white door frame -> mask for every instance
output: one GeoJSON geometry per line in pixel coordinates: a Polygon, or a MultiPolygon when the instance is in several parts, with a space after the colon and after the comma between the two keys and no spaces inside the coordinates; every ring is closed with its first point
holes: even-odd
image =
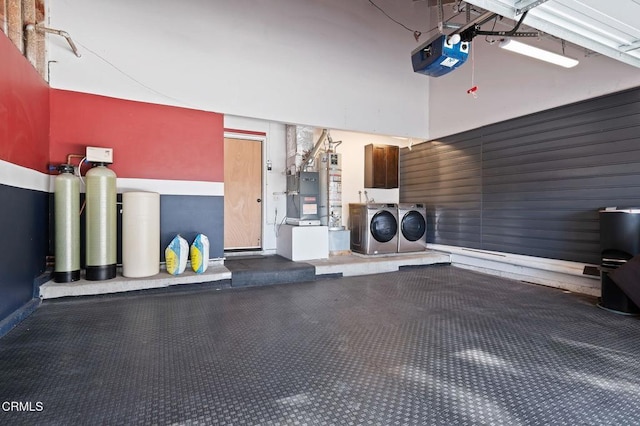
{"type": "MultiPolygon", "coordinates": [[[[265,220],[267,213],[267,203],[264,196],[265,195],[266,173],[266,168],[264,164],[266,156],[266,142],[267,138],[266,135],[259,135],[250,133],[246,133],[229,131],[224,131],[224,139],[230,138],[235,139],[242,139],[246,140],[257,141],[261,143],[261,152],[262,156],[261,169],[261,211],[260,252],[264,252],[265,230],[265,220]]],[[[258,252],[256,249],[254,253],[258,252]]]]}

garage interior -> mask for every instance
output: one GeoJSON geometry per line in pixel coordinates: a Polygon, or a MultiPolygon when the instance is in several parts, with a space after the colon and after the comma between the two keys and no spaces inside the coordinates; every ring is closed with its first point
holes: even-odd
{"type": "Polygon", "coordinates": [[[0,4],[0,196],[6,206],[0,228],[6,246],[0,264],[0,422],[12,424],[632,424],[639,417],[638,330],[640,214],[640,3],[630,0],[604,5],[594,0],[404,0],[220,2],[192,0],[176,5],[170,2],[2,0],[0,4]],[[79,181],[81,279],[59,280],[56,197],[57,167],[66,162],[79,181]],[[90,212],[92,175],[101,166],[114,175],[113,210],[113,258],[98,266],[99,276],[113,268],[116,278],[89,278],[92,256],[90,212]],[[140,251],[156,270],[146,276],[128,275],[127,233],[139,232],[145,223],[126,224],[127,194],[140,191],[157,195],[157,248],[140,251]],[[196,271],[193,250],[187,272],[172,275],[173,253],[165,250],[179,234],[191,244],[198,235],[207,236],[205,271],[196,271]],[[576,61],[568,69],[505,50],[514,40],[576,61]],[[424,206],[424,225],[416,242],[401,241],[402,208],[424,206]],[[108,165],[87,166],[87,147],[112,150],[108,165]],[[328,194],[324,201],[305,187],[324,171],[328,194]],[[374,214],[384,212],[399,228],[374,225],[374,214]]]}

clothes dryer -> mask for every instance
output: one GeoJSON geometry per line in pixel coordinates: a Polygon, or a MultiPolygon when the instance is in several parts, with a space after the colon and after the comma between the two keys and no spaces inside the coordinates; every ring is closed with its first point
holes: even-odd
{"type": "Polygon", "coordinates": [[[422,251],[426,250],[426,232],[427,228],[426,215],[426,208],[424,204],[400,203],[398,206],[398,218],[399,222],[398,243],[397,251],[400,253],[422,251]]]}

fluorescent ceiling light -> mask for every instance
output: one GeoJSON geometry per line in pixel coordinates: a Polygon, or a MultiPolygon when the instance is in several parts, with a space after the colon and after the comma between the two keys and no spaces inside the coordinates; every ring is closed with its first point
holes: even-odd
{"type": "Polygon", "coordinates": [[[551,52],[510,39],[502,41],[499,45],[500,47],[510,51],[518,53],[561,66],[567,68],[571,68],[577,65],[579,62],[578,60],[551,52]]]}

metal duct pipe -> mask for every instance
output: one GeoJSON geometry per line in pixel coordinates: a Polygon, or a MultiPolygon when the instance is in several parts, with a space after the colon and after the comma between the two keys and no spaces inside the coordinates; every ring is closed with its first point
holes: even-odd
{"type": "Polygon", "coordinates": [[[50,28],[42,26],[38,24],[38,25],[29,24],[24,28],[28,31],[35,31],[54,34],[64,37],[67,41],[71,48],[73,52],[77,57],[82,57],[78,50],[75,44],[68,33],[65,31],[50,28]]]}
{"type": "Polygon", "coordinates": [[[301,166],[301,170],[304,171],[308,165],[316,156],[320,150],[325,141],[329,138],[330,140],[329,132],[327,129],[323,129],[322,133],[318,140],[304,161],[301,166]]]}

